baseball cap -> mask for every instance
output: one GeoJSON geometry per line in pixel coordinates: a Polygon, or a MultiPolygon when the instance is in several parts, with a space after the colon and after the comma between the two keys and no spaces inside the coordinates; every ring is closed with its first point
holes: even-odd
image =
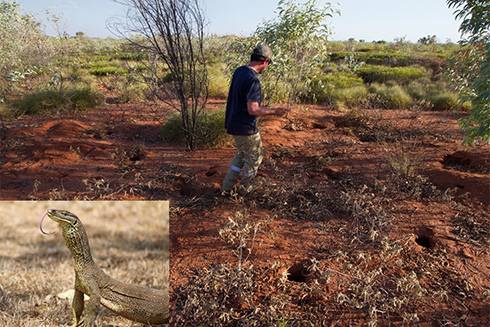
{"type": "Polygon", "coordinates": [[[260,44],[262,45],[258,45],[253,51],[253,55],[254,54],[258,55],[266,59],[269,59],[272,64],[272,52],[269,46],[265,44],[260,44]]]}

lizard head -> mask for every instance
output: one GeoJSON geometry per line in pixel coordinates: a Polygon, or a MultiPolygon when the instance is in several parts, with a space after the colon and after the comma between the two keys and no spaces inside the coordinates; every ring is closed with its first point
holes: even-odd
{"type": "MultiPolygon", "coordinates": [[[[47,215],[49,218],[56,222],[60,224],[63,229],[68,228],[78,228],[78,225],[81,225],[81,222],[79,218],[74,214],[68,211],[64,210],[48,209],[44,215],[43,218],[47,215]]],[[[42,220],[41,222],[41,232],[42,230],[42,220]]]]}
{"type": "Polygon", "coordinates": [[[64,210],[48,209],[41,219],[40,227],[43,234],[48,234],[42,230],[43,219],[47,216],[54,221],[61,225],[64,239],[66,245],[75,258],[80,258],[84,256],[85,260],[91,261],[90,250],[85,230],[79,218],[74,214],[68,211],[64,210]]]}

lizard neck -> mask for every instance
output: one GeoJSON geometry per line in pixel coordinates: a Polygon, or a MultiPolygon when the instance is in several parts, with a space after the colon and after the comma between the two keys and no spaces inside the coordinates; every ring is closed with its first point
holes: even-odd
{"type": "Polygon", "coordinates": [[[63,228],[63,234],[64,240],[67,247],[72,254],[74,261],[74,266],[76,271],[83,270],[95,265],[92,257],[88,240],[85,230],[82,226],[78,226],[82,228],[63,228]]]}

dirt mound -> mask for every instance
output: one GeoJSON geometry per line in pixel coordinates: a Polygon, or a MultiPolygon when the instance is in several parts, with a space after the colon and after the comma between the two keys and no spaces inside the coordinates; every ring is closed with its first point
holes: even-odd
{"type": "Polygon", "coordinates": [[[460,171],[473,173],[480,174],[486,174],[490,173],[490,153],[486,152],[480,152],[472,153],[465,151],[458,151],[447,155],[443,157],[442,163],[446,169],[451,169],[460,171]]]}
{"type": "Polygon", "coordinates": [[[424,172],[437,187],[442,190],[453,190],[456,197],[470,198],[478,200],[481,204],[490,205],[490,180],[489,176],[490,162],[490,154],[484,151],[466,152],[468,151],[457,151],[444,155],[441,160],[429,162],[424,172]]]}
{"type": "Polygon", "coordinates": [[[68,119],[69,120],[64,120],[57,122],[48,122],[42,126],[46,129],[48,137],[63,138],[67,138],[79,136],[88,130],[89,126],[79,121],[68,119]]]}
{"type": "Polygon", "coordinates": [[[27,126],[21,129],[11,130],[8,131],[7,136],[11,138],[26,136],[44,135],[53,138],[70,138],[80,136],[89,129],[89,126],[79,121],[70,119],[55,119],[57,120],[48,121],[43,123],[39,126],[35,126],[33,127],[27,126]]]}

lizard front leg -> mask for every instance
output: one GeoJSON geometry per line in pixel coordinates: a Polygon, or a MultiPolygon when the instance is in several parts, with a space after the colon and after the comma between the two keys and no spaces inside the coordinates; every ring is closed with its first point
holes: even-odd
{"type": "Polygon", "coordinates": [[[75,287],[75,292],[72,304],[72,327],[76,327],[77,326],[84,308],[84,296],[83,292],[82,292],[76,288],[75,287]]]}
{"type": "MultiPolygon", "coordinates": [[[[95,327],[95,319],[96,319],[100,309],[100,302],[101,296],[99,288],[97,284],[94,281],[84,284],[84,290],[86,290],[89,297],[89,299],[86,307],[86,311],[84,316],[82,320],[78,322],[77,327],[95,327]]],[[[82,300],[83,302],[83,295],[82,300]]]]}

